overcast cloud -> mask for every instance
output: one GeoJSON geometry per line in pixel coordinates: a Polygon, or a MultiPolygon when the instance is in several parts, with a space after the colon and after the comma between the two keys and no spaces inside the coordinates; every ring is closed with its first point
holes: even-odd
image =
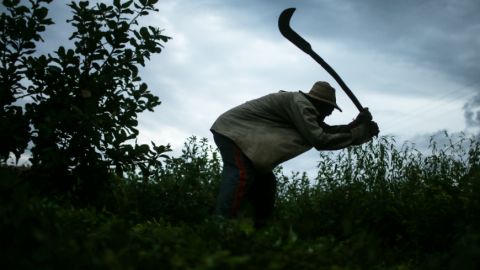
{"type": "MultiPolygon", "coordinates": [[[[352,103],[328,74],[308,56],[282,37],[277,28],[277,18],[284,8],[297,7],[291,22],[292,28],[309,41],[315,51],[331,65],[350,87],[364,106],[369,107],[383,134],[395,135],[403,140],[437,132],[444,129],[450,132],[477,132],[480,125],[480,17],[480,0],[389,1],[373,0],[366,1],[344,0],[295,1],[213,0],[160,0],[157,6],[160,12],[141,22],[165,28],[164,34],[172,37],[161,54],[154,57],[142,71],[143,78],[163,103],[153,112],[140,115],[140,140],[145,142],[170,143],[177,153],[186,138],[192,135],[212,139],[209,129],[218,115],[236,105],[281,89],[291,91],[307,91],[316,80],[325,80],[337,88],[337,99],[344,113],[335,112],[327,121],[331,124],[343,124],[355,117],[357,113],[352,103]]],[[[44,48],[56,48],[70,33],[64,22],[69,16],[64,1],[54,1],[50,14],[58,24],[49,30],[44,48]]],[[[312,151],[287,164],[288,169],[307,170],[315,167],[316,152],[312,151]]]]}

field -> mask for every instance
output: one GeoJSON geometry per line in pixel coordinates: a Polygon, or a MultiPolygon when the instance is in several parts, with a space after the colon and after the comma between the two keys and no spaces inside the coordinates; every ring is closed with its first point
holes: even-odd
{"type": "Polygon", "coordinates": [[[45,191],[46,179],[40,180],[34,172],[8,167],[1,167],[1,262],[5,269],[297,269],[478,269],[480,265],[480,146],[478,140],[465,138],[446,146],[431,144],[429,153],[418,152],[413,145],[405,144],[400,147],[390,138],[382,137],[369,144],[335,153],[320,153],[317,179],[309,179],[302,173],[284,173],[280,167],[277,171],[278,189],[275,218],[265,229],[255,230],[248,216],[234,220],[222,220],[211,215],[217,190],[221,165],[218,155],[205,139],[199,140],[193,137],[186,142],[181,156],[168,159],[149,179],[109,177],[108,185],[99,186],[97,194],[87,196],[80,191],[66,193],[45,191]]]}

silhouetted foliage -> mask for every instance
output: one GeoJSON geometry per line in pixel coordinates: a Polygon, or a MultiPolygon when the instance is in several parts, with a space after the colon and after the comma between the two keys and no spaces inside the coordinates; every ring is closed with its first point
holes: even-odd
{"type": "Polygon", "coordinates": [[[42,41],[40,33],[45,31],[46,26],[53,23],[51,19],[47,18],[48,10],[43,4],[52,2],[49,0],[34,0],[30,1],[30,7],[20,4],[20,0],[4,0],[2,10],[5,9],[0,16],[0,125],[1,129],[0,136],[0,160],[7,160],[12,152],[17,161],[26,148],[30,140],[29,127],[29,120],[25,113],[24,109],[17,101],[26,93],[25,79],[28,66],[27,62],[28,56],[34,54],[36,47],[36,42],[42,41]]]}
{"type": "Polygon", "coordinates": [[[0,165],[0,261],[5,269],[346,269],[478,269],[480,264],[480,144],[476,138],[464,138],[445,146],[431,142],[430,153],[422,153],[409,144],[398,147],[392,138],[382,137],[364,145],[343,150],[335,154],[320,152],[317,177],[313,180],[301,173],[285,174],[277,167],[278,195],[274,221],[263,230],[255,230],[249,217],[228,221],[211,215],[220,179],[221,163],[218,153],[203,139],[189,138],[181,155],[160,162],[169,146],[139,145],[131,141],[138,135],[136,117],[139,112],[153,109],[160,102],[141,81],[137,69],[151,54],[160,52],[166,38],[157,28],[137,26],[137,19],[154,10],[154,1],[113,1],[113,6],[98,3],[92,6],[86,1],[70,3],[74,15],[70,22],[76,29],[72,35],[73,48],[60,48],[52,54],[38,55],[34,49],[45,26],[51,23],[43,5],[51,1],[29,1],[30,7],[23,7],[18,0],[5,0],[0,22],[2,103],[2,139],[1,158],[6,159],[11,152],[18,158],[29,141],[33,142],[33,170],[0,165]],[[37,181],[46,180],[46,190],[64,188],[73,191],[70,196],[47,196],[38,190],[37,181]],[[112,184],[106,189],[100,188],[110,180],[112,184]]]}
{"type": "Polygon", "coordinates": [[[74,15],[69,21],[74,30],[69,39],[74,43],[72,48],[61,46],[53,54],[40,55],[35,52],[35,41],[41,41],[40,33],[53,21],[47,18],[48,9],[41,4],[52,1],[31,1],[29,6],[21,5],[19,1],[3,1],[8,12],[2,14],[0,34],[2,42],[1,72],[2,94],[2,138],[1,158],[5,160],[11,151],[17,158],[25,149],[28,142],[32,142],[32,167],[37,173],[45,175],[49,183],[53,180],[75,183],[89,181],[93,183],[103,182],[113,172],[122,177],[126,171],[147,177],[160,163],[169,146],[137,144],[137,114],[147,110],[151,111],[160,103],[159,98],[152,94],[139,75],[138,65],[144,66],[152,54],[160,53],[168,38],[156,27],[138,25],[138,19],[158,10],[153,7],[157,1],[148,0],[128,1],[113,0],[113,5],[97,2],[93,5],[86,1],[72,2],[68,4],[74,15]],[[19,105],[13,105],[20,102],[26,103],[25,110],[19,105]],[[8,133],[3,131],[3,126],[8,127],[8,133]]]}
{"type": "Polygon", "coordinates": [[[7,268],[24,269],[90,269],[94,268],[143,269],[418,269],[477,269],[480,265],[480,142],[469,140],[447,146],[432,146],[431,153],[421,153],[408,144],[398,148],[390,138],[381,138],[363,146],[340,151],[337,155],[322,154],[318,164],[318,178],[312,182],[301,172],[286,176],[279,167],[276,172],[279,181],[275,220],[262,230],[255,230],[250,219],[225,220],[213,218],[212,213],[221,172],[219,155],[205,141],[192,137],[187,141],[181,155],[166,161],[149,181],[136,177],[119,182],[102,196],[104,200],[102,208],[76,207],[67,202],[31,195],[27,187],[17,180],[22,177],[21,173],[0,168],[0,178],[5,179],[0,187],[0,231],[6,234],[1,240],[6,248],[0,255],[6,257],[0,259],[7,268]]]}

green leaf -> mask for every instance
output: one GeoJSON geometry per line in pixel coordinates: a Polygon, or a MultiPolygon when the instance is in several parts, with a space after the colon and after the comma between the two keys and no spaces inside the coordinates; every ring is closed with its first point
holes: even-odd
{"type": "Polygon", "coordinates": [[[101,70],[100,69],[100,65],[98,63],[94,62],[93,64],[92,62],[92,67],[97,71],[101,70]]]}
{"type": "Polygon", "coordinates": [[[124,52],[125,57],[128,61],[129,60],[133,57],[133,51],[130,49],[126,49],[124,52]]]}
{"type": "Polygon", "coordinates": [[[18,5],[20,2],[20,0],[4,0],[3,3],[4,6],[8,8],[11,8],[18,5]]]}
{"type": "Polygon", "coordinates": [[[150,34],[147,28],[145,27],[141,27],[140,31],[140,35],[141,35],[143,39],[148,39],[150,38],[150,34]]]}
{"type": "Polygon", "coordinates": [[[108,44],[112,44],[113,45],[115,41],[114,42],[114,37],[112,35],[108,34],[105,36],[105,38],[108,43],[108,44]]]}
{"type": "Polygon", "coordinates": [[[45,25],[49,25],[54,24],[53,20],[50,18],[46,18],[48,19],[41,20],[41,24],[45,25]]]}
{"type": "Polygon", "coordinates": [[[23,47],[26,49],[31,49],[35,48],[35,46],[34,42],[28,42],[24,43],[23,47]]]}
{"type": "Polygon", "coordinates": [[[43,8],[40,8],[34,11],[34,15],[38,17],[40,19],[44,19],[48,14],[48,9],[45,7],[41,7],[43,8]]]}
{"type": "Polygon", "coordinates": [[[148,153],[148,152],[150,149],[148,145],[147,144],[143,144],[141,145],[137,145],[136,150],[140,153],[148,153]]]}
{"type": "Polygon", "coordinates": [[[171,40],[171,37],[162,35],[160,35],[159,37],[163,42],[167,42],[170,38],[171,40]]]}
{"type": "Polygon", "coordinates": [[[41,32],[45,31],[46,28],[44,27],[46,26],[40,25],[38,26],[37,26],[35,30],[39,32],[41,32]]]}
{"type": "Polygon", "coordinates": [[[123,8],[124,9],[129,7],[133,2],[133,0],[129,0],[131,1],[128,1],[120,6],[123,8]]]}
{"type": "MultiPolygon", "coordinates": [[[[17,7],[15,11],[19,14],[22,15],[25,13],[27,13],[31,10],[28,7],[24,6],[19,6],[21,7],[17,7]]],[[[35,15],[35,12],[34,13],[35,15]]]]}
{"type": "Polygon", "coordinates": [[[67,54],[68,57],[72,58],[74,55],[74,50],[72,49],[68,49],[67,54]]]}
{"type": "Polygon", "coordinates": [[[80,1],[79,4],[80,8],[84,8],[84,9],[88,7],[89,3],[89,1],[80,1]]]}
{"type": "Polygon", "coordinates": [[[135,119],[131,119],[127,122],[129,123],[127,124],[133,127],[137,126],[138,125],[138,121],[135,119]]]}
{"type": "Polygon", "coordinates": [[[117,27],[117,22],[113,20],[107,20],[107,26],[111,29],[116,29],[117,27]]]}
{"type": "Polygon", "coordinates": [[[146,83],[142,83],[139,88],[139,92],[146,92],[148,87],[146,83]]]}
{"type": "Polygon", "coordinates": [[[134,30],[133,32],[135,36],[137,39],[141,39],[141,36],[137,30],[134,30]]]}
{"type": "Polygon", "coordinates": [[[65,54],[65,48],[62,46],[61,45],[57,51],[57,55],[60,55],[58,56],[63,57],[65,54]]]}

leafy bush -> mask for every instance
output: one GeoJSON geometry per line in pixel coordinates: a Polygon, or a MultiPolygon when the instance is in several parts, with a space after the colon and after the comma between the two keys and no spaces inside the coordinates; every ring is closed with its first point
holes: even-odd
{"type": "Polygon", "coordinates": [[[20,0],[4,0],[5,11],[0,17],[0,85],[3,90],[0,97],[0,124],[9,130],[1,134],[0,157],[4,161],[12,152],[18,160],[29,142],[33,142],[33,169],[0,165],[0,261],[6,269],[107,269],[295,269],[478,269],[480,264],[480,144],[477,139],[465,137],[442,147],[432,140],[429,153],[420,152],[407,143],[398,148],[393,138],[383,137],[368,144],[333,153],[320,153],[317,178],[311,180],[303,173],[285,174],[281,168],[277,168],[278,190],[275,218],[264,230],[255,230],[250,219],[226,220],[211,215],[220,182],[221,162],[218,154],[205,139],[189,138],[180,156],[168,158],[165,154],[169,146],[141,145],[131,141],[138,135],[136,116],[142,111],[151,110],[161,102],[150,93],[138,74],[138,65],[144,65],[152,53],[159,53],[167,39],[158,28],[137,26],[137,19],[154,11],[155,0],[113,1],[113,5],[83,1],[72,2],[73,49],[61,47],[51,55],[37,55],[35,49],[46,26],[52,23],[45,5],[51,0],[30,0],[28,5],[22,5],[20,0]]]}
{"type": "MultiPolygon", "coordinates": [[[[364,260],[370,257],[362,255],[367,247],[376,256],[372,259],[395,257],[399,254],[387,254],[393,250],[406,252],[404,255],[415,260],[423,260],[425,254],[440,254],[436,257],[439,269],[448,260],[453,247],[464,237],[475,239],[477,232],[470,236],[472,230],[476,231],[480,228],[478,196],[480,192],[480,184],[478,175],[480,167],[480,149],[478,140],[464,138],[460,141],[440,148],[432,141],[430,154],[423,154],[405,143],[399,150],[392,139],[384,137],[365,146],[347,149],[336,155],[322,154],[318,166],[318,175],[314,184],[310,184],[304,176],[294,175],[293,181],[283,176],[283,194],[280,198],[278,216],[282,223],[287,224],[303,238],[330,235],[337,239],[345,239],[351,246],[350,252],[357,252],[354,257],[364,260]],[[360,250],[354,249],[357,244],[360,250]]],[[[476,243],[471,249],[477,250],[480,243],[476,243]]],[[[474,256],[470,255],[469,260],[473,260],[474,256]]]]}
{"type": "Polygon", "coordinates": [[[218,219],[211,214],[220,178],[220,161],[217,153],[205,140],[192,137],[186,143],[180,156],[168,160],[147,178],[132,176],[127,179],[117,178],[112,189],[103,194],[101,207],[75,206],[66,201],[36,195],[22,178],[25,173],[9,168],[1,168],[3,183],[1,187],[1,218],[2,243],[9,247],[0,253],[5,265],[20,269],[64,268],[167,269],[448,269],[477,269],[480,265],[480,163],[479,141],[465,139],[461,142],[443,148],[432,144],[431,153],[421,153],[408,144],[398,148],[392,138],[381,138],[367,145],[341,151],[334,155],[321,153],[317,178],[312,182],[302,173],[293,173],[288,177],[280,168],[276,172],[279,184],[275,220],[263,230],[255,230],[250,219],[228,220],[218,219]]]}
{"type": "Polygon", "coordinates": [[[53,21],[47,17],[49,0],[33,0],[29,1],[7,0],[2,2],[6,11],[0,18],[0,83],[2,90],[0,101],[0,125],[10,130],[2,130],[0,157],[3,163],[13,153],[17,160],[31,141],[32,167],[39,182],[45,182],[46,190],[82,189],[86,193],[93,193],[107,185],[112,173],[121,176],[126,172],[148,175],[166,157],[164,153],[170,150],[169,146],[137,144],[137,114],[147,110],[151,111],[160,104],[159,98],[153,95],[139,75],[138,66],[143,66],[152,54],[160,53],[168,38],[156,26],[138,26],[138,19],[158,10],[154,7],[156,0],[114,1],[112,6],[101,2],[91,4],[87,1],[72,1],[69,5],[74,16],[68,21],[74,29],[69,39],[74,43],[72,48],[59,47],[54,53],[42,55],[36,52],[36,42],[43,41],[40,34],[53,21]]]}
{"type": "Polygon", "coordinates": [[[107,204],[110,210],[120,215],[126,215],[130,219],[142,221],[146,219],[161,218],[174,222],[198,222],[202,220],[213,212],[213,203],[216,197],[220,178],[220,161],[218,153],[208,143],[206,139],[199,140],[195,137],[191,137],[184,145],[182,153],[179,157],[167,159],[161,166],[157,167],[156,173],[146,178],[132,177],[115,185],[107,204]]]}
{"type": "Polygon", "coordinates": [[[0,116],[0,125],[2,128],[0,135],[0,160],[7,160],[12,153],[18,160],[30,141],[29,126],[29,120],[25,113],[24,109],[17,101],[23,97],[27,88],[22,81],[25,77],[28,69],[27,58],[35,52],[36,42],[43,40],[39,34],[44,31],[48,25],[53,24],[51,19],[47,18],[48,10],[43,4],[51,2],[51,0],[39,0],[31,1],[31,8],[24,5],[19,5],[19,1],[7,0],[2,2],[6,12],[2,12],[0,16],[0,116]]]}

